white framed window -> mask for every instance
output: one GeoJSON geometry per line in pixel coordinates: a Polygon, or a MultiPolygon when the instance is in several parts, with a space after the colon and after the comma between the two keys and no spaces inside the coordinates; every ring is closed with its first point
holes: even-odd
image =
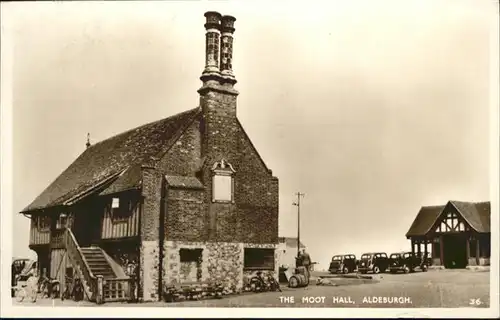
{"type": "Polygon", "coordinates": [[[235,171],[231,164],[230,164],[223,159],[219,162],[216,162],[212,168],[213,175],[212,178],[212,202],[234,202],[234,176],[235,171]]]}
{"type": "Polygon", "coordinates": [[[120,206],[120,199],[118,198],[112,198],[112,202],[111,207],[113,209],[118,209],[120,206]]]}

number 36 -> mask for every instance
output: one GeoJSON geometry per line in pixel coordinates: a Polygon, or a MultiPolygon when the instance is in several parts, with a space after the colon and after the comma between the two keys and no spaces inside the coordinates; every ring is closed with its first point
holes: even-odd
{"type": "Polygon", "coordinates": [[[482,304],[482,301],[478,298],[476,299],[470,299],[469,301],[469,305],[473,305],[478,306],[482,304]]]}

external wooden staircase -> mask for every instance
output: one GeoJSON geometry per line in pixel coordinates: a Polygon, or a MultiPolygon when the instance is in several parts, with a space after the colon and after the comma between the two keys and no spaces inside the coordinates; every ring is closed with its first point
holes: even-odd
{"type": "Polygon", "coordinates": [[[105,279],[113,279],[117,277],[113,270],[103,253],[101,248],[97,247],[87,247],[85,248],[81,248],[81,251],[85,260],[86,260],[91,272],[96,276],[100,275],[105,279]]]}
{"type": "Polygon", "coordinates": [[[88,300],[99,304],[106,302],[119,301],[130,301],[134,299],[133,280],[128,277],[118,274],[116,266],[113,268],[111,259],[107,255],[100,247],[79,247],[74,235],[70,229],[66,229],[63,235],[63,240],[65,249],[76,275],[81,281],[86,296],[88,300]]]}

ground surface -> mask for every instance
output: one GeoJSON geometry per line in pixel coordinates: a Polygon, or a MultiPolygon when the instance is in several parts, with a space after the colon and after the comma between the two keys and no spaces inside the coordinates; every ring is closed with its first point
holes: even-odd
{"type": "MultiPolygon", "coordinates": [[[[371,307],[422,308],[429,308],[444,307],[448,308],[465,307],[489,307],[489,281],[490,273],[465,270],[433,270],[428,272],[420,272],[409,274],[384,274],[374,276],[374,281],[346,279],[334,280],[339,285],[335,286],[318,286],[313,284],[308,287],[296,289],[283,288],[283,292],[254,293],[232,296],[217,300],[189,301],[174,303],[166,303],[160,302],[136,304],[116,303],[104,303],[103,307],[129,306],[142,307],[360,307],[367,308],[371,307]],[[394,303],[370,303],[373,297],[388,298],[396,297],[402,301],[394,303]],[[310,303],[302,301],[304,297],[312,299],[320,303],[310,303]],[[337,302],[332,301],[337,296],[337,302]]],[[[27,302],[18,303],[13,299],[13,305],[62,306],[95,306],[95,304],[84,302],[65,301],[44,299],[35,303],[27,302]]],[[[316,272],[315,276],[326,275],[328,274],[316,272]]]]}

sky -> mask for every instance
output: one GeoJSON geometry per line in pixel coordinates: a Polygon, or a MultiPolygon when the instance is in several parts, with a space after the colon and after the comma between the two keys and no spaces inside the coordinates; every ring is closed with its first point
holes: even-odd
{"type": "Polygon", "coordinates": [[[280,181],[280,236],[297,236],[297,217],[294,194],[299,191],[306,194],[301,201],[301,238],[312,258],[324,269],[334,254],[379,251],[392,252],[411,248],[405,235],[421,206],[443,204],[449,200],[490,201],[489,136],[491,48],[491,18],[498,14],[496,8],[479,1],[349,1],[266,3],[257,1],[87,2],[2,3],[2,32],[9,36],[12,59],[11,71],[12,105],[13,253],[17,256],[29,255],[29,220],[18,213],[49,185],[84,149],[88,131],[93,143],[132,128],[197,106],[201,72],[204,66],[204,11],[213,10],[236,17],[233,59],[233,69],[238,81],[238,117],[263,159],[280,181]]]}

